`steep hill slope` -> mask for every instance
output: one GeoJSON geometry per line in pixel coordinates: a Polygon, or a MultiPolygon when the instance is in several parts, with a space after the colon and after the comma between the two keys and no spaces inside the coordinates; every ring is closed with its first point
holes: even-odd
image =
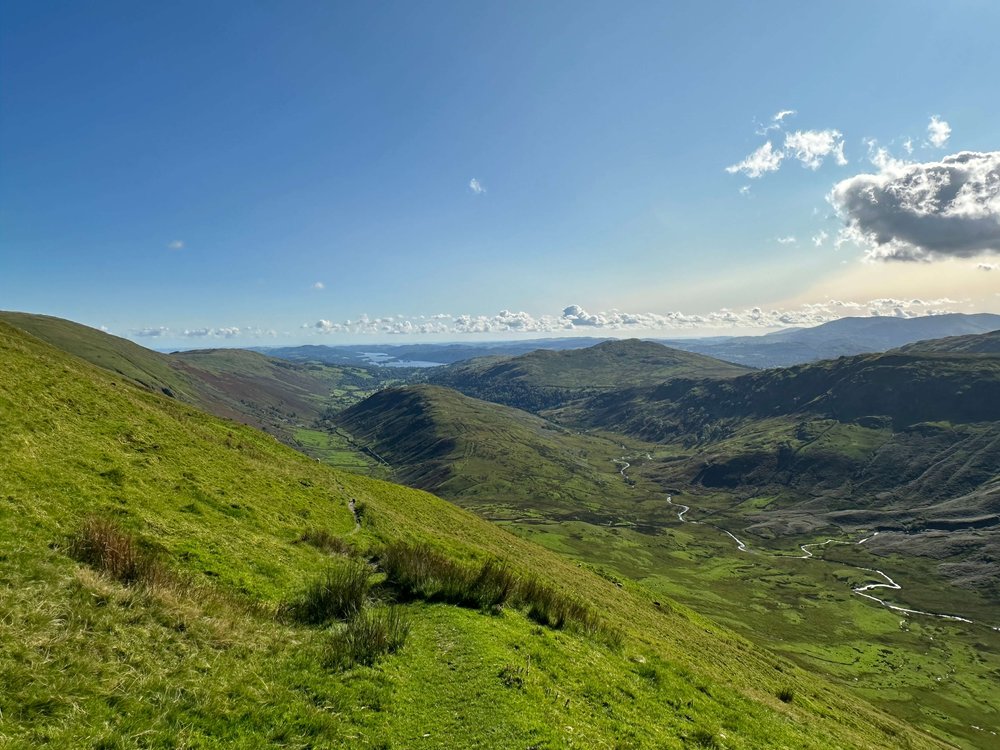
{"type": "MultiPolygon", "coordinates": [[[[331,450],[324,450],[335,437],[311,429],[316,419],[329,409],[338,410],[357,401],[391,380],[363,368],[291,363],[246,350],[214,349],[164,354],[152,351],[125,339],[70,321],[47,316],[12,312],[0,312],[0,319],[45,341],[68,353],[121,376],[136,384],[206,410],[216,415],[249,424],[272,433],[285,442],[321,458],[331,459],[331,450]]],[[[349,456],[348,464],[367,465],[363,458],[349,456]]],[[[350,446],[338,445],[341,449],[334,457],[352,453],[350,446]]]]}
{"type": "Polygon", "coordinates": [[[623,508],[635,509],[630,489],[620,475],[622,448],[618,441],[568,430],[527,412],[467,397],[455,391],[437,386],[418,385],[383,390],[336,416],[336,423],[361,443],[369,446],[395,468],[394,478],[409,485],[434,492],[492,519],[540,517],[562,520],[589,520],[596,523],[622,523],[629,514],[623,508]]]}
{"type": "Polygon", "coordinates": [[[513,358],[481,358],[437,369],[429,373],[428,382],[449,387],[473,397],[530,411],[539,411],[585,396],[629,386],[650,385],[675,377],[727,378],[746,373],[747,368],[695,354],[665,347],[651,342],[630,339],[607,342],[583,349],[564,351],[539,350],[513,358]]]}
{"type": "Polygon", "coordinates": [[[909,318],[877,317],[847,317],[810,328],[781,331],[762,336],[669,340],[662,342],[670,346],[754,367],[783,367],[843,356],[882,352],[914,342],[927,339],[984,333],[1000,329],[1000,314],[960,314],[956,313],[909,318]]]}
{"type": "Polygon", "coordinates": [[[3,478],[0,583],[0,731],[7,747],[154,746],[436,747],[598,746],[624,742],[633,747],[934,747],[937,743],[673,604],[655,605],[640,587],[621,587],[424,493],[332,470],[291,451],[260,432],[216,419],[177,402],[142,390],[0,323],[0,474],[3,478]],[[384,572],[388,551],[401,540],[426,542],[454,561],[499,557],[518,576],[529,575],[579,602],[604,624],[600,630],[536,625],[515,605],[492,615],[411,594],[397,610],[412,624],[402,649],[370,665],[334,666],[352,624],[318,627],[288,614],[305,584],[323,571],[356,564],[318,549],[320,538],[326,547],[374,564],[372,596],[391,596],[396,574],[384,572]],[[87,518],[107,519],[115,533],[95,537],[87,518]],[[136,553],[115,535],[131,533],[140,538],[136,553]],[[620,632],[620,640],[605,642],[600,633],[620,632]]]}

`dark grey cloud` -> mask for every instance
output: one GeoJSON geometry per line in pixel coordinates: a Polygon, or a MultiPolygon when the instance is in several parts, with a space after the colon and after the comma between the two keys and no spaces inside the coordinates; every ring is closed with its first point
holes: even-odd
{"type": "Polygon", "coordinates": [[[964,151],[933,162],[917,163],[882,160],[879,173],[857,175],[839,182],[828,198],[847,225],[841,235],[866,247],[868,258],[882,260],[932,260],[953,257],[967,258],[986,253],[1000,253],[1000,151],[988,152],[964,151]]]}

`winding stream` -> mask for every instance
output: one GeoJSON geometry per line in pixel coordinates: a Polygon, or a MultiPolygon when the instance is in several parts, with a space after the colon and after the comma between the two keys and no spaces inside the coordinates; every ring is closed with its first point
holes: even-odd
{"type": "MultiPolygon", "coordinates": [[[[881,570],[842,563],[838,563],[883,578],[883,582],[870,583],[852,587],[852,593],[875,602],[887,609],[909,615],[917,615],[955,621],[989,628],[1000,633],[1000,627],[977,621],[958,615],[931,612],[903,607],[885,600],[868,592],[878,589],[901,591],[903,587],[881,570]]],[[[681,509],[675,514],[681,523],[710,526],[730,537],[736,543],[738,551],[753,554],[761,554],[755,550],[748,550],[748,545],[728,530],[707,522],[690,520],[683,517],[691,510],[691,506],[672,502],[672,496],[667,495],[667,503],[675,509],[681,509]]],[[[862,545],[880,534],[876,531],[857,541],[836,540],[831,538],[822,542],[810,543],[799,545],[803,555],[787,555],[771,553],[775,557],[792,557],[796,559],[813,559],[815,555],[810,548],[822,547],[830,544],[853,545],[862,545]]],[[[631,465],[624,456],[615,463],[622,464],[621,475],[628,481],[626,471],[631,465]]]]}

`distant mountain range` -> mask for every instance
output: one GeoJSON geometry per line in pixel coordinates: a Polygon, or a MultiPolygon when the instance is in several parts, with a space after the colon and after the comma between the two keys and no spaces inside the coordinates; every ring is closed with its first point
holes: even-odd
{"type": "MultiPolygon", "coordinates": [[[[922,340],[988,332],[1000,329],[1000,314],[954,314],[910,318],[870,317],[845,318],[810,328],[789,329],[758,336],[725,336],[671,339],[648,339],[672,348],[702,354],[725,361],[755,368],[781,367],[843,356],[884,351],[922,340]]],[[[413,367],[426,368],[484,357],[512,357],[538,350],[560,351],[587,348],[617,338],[568,337],[470,343],[327,345],[309,345],[286,347],[259,347],[252,349],[270,356],[296,362],[318,362],[327,364],[400,368],[413,367]]]]}
{"type": "Polygon", "coordinates": [[[664,339],[659,341],[667,346],[703,354],[720,359],[758,368],[780,367],[865,353],[881,352],[923,340],[982,333],[1000,330],[1000,314],[962,314],[956,313],[911,318],[873,317],[847,317],[814,327],[780,331],[760,336],[727,337],[692,339],[664,339]]]}
{"type": "Polygon", "coordinates": [[[379,344],[327,346],[323,345],[307,345],[287,347],[258,347],[253,350],[275,357],[292,361],[305,362],[309,361],[336,364],[401,367],[411,366],[424,367],[435,364],[448,364],[488,356],[514,356],[540,349],[555,350],[575,349],[588,347],[609,339],[588,337],[564,337],[509,341],[460,343],[383,345],[379,344]]]}

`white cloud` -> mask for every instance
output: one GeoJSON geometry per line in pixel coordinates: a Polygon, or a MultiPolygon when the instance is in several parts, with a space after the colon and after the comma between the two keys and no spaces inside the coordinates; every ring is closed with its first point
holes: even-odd
{"type": "Polygon", "coordinates": [[[908,163],[889,158],[879,159],[875,164],[881,168],[877,174],[861,174],[838,182],[828,198],[846,224],[837,242],[852,241],[867,249],[867,258],[875,260],[933,260],[949,257],[971,257],[986,252],[1000,252],[1000,151],[990,152],[960,152],[935,162],[908,163]]]}
{"type": "Polygon", "coordinates": [[[827,156],[833,156],[837,164],[842,166],[848,164],[844,154],[844,144],[842,132],[834,129],[823,130],[797,131],[786,134],[784,148],[787,155],[798,160],[806,167],[814,170],[821,166],[827,156]]]}
{"type": "Polygon", "coordinates": [[[486,193],[486,188],[482,185],[478,179],[474,177],[470,180],[469,184],[469,188],[474,194],[479,195],[486,193]]]}
{"type": "Polygon", "coordinates": [[[784,119],[785,119],[798,113],[794,110],[789,109],[785,110],[781,110],[773,115],[768,125],[757,129],[755,132],[759,135],[766,135],[771,131],[776,130],[780,130],[784,119]]]}
{"type": "MultiPolygon", "coordinates": [[[[796,159],[806,167],[815,170],[821,166],[827,157],[832,157],[839,166],[847,165],[847,160],[844,153],[844,141],[842,133],[835,129],[796,131],[785,134],[783,146],[777,148],[770,139],[737,164],[726,167],[726,171],[732,174],[740,173],[752,179],[760,178],[764,173],[777,171],[785,159],[796,159]]],[[[758,134],[766,134],[769,130],[780,129],[781,119],[795,113],[791,109],[776,114],[771,125],[763,131],[757,130],[758,134]]]]}
{"type": "Polygon", "coordinates": [[[180,240],[175,240],[168,243],[167,248],[171,250],[179,250],[184,249],[185,245],[184,241],[180,240]]]}
{"type": "Polygon", "coordinates": [[[740,194],[745,196],[750,194],[751,190],[751,185],[747,184],[740,187],[739,190],[740,194]]]}
{"type": "Polygon", "coordinates": [[[602,331],[667,331],[709,329],[762,329],[815,325],[848,316],[872,317],[877,316],[912,317],[953,312],[958,302],[948,299],[927,300],[882,298],[863,302],[835,300],[787,309],[765,309],[758,307],[739,310],[724,309],[702,314],[689,314],[677,311],[662,313],[627,313],[615,309],[592,313],[578,305],[569,305],[560,314],[536,316],[522,311],[503,310],[493,315],[442,315],[413,317],[397,316],[371,318],[366,315],[339,323],[324,319],[302,326],[319,334],[388,335],[430,334],[439,335],[489,334],[508,333],[543,334],[602,331]]]}
{"type": "Polygon", "coordinates": [[[777,237],[777,242],[784,245],[791,244],[795,244],[797,241],[796,237],[791,235],[787,236],[777,237]]]}
{"type": "Polygon", "coordinates": [[[914,147],[912,138],[906,138],[902,143],[903,148],[909,156],[914,151],[914,147]]]}
{"type": "Polygon", "coordinates": [[[170,331],[170,329],[161,325],[160,327],[149,327],[133,330],[132,335],[139,337],[159,337],[167,335],[170,331]]]}
{"type": "Polygon", "coordinates": [[[321,281],[316,281],[312,286],[313,289],[318,290],[324,290],[325,288],[325,284],[321,281]]]}
{"type": "Polygon", "coordinates": [[[948,122],[943,120],[939,116],[935,115],[931,117],[927,128],[928,134],[928,139],[931,145],[938,148],[945,146],[949,139],[951,134],[951,128],[948,122]]]}
{"type": "Polygon", "coordinates": [[[768,141],[739,163],[725,168],[730,174],[741,173],[752,179],[760,178],[764,173],[775,171],[779,168],[784,155],[781,151],[775,151],[772,143],[768,141]]]}
{"type": "MultiPolygon", "coordinates": [[[[206,337],[215,338],[225,338],[230,339],[238,337],[244,332],[238,327],[227,327],[215,328],[201,327],[203,328],[185,329],[180,335],[187,338],[202,338],[206,337]]],[[[259,329],[252,329],[258,335],[265,333],[259,329]]],[[[245,333],[252,333],[249,329],[245,333]]]]}
{"type": "Polygon", "coordinates": [[[812,237],[812,241],[815,246],[819,247],[823,246],[825,242],[829,237],[828,233],[824,230],[820,230],[817,234],[812,237]]]}

